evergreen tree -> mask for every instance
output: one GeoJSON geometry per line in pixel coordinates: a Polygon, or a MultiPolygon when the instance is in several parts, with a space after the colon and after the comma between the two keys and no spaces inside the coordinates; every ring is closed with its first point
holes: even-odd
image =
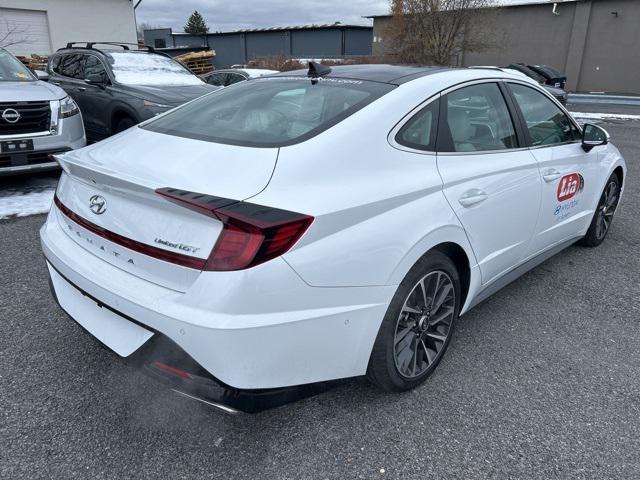
{"type": "Polygon", "coordinates": [[[207,25],[204,19],[200,13],[195,10],[190,16],[184,28],[184,32],[192,34],[206,34],[209,30],[207,25]]]}

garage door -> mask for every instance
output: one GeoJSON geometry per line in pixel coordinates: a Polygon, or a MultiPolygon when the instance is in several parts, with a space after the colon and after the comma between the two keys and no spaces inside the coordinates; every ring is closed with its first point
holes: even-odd
{"type": "Polygon", "coordinates": [[[45,11],[0,8],[0,46],[5,48],[14,54],[18,55],[41,54],[49,54],[52,52],[47,18],[45,11]]]}

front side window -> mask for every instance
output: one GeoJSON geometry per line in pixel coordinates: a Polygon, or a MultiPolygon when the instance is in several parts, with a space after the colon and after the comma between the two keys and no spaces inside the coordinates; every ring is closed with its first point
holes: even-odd
{"type": "Polygon", "coordinates": [[[580,139],[580,134],[578,130],[564,112],[548,98],[543,94],[530,87],[510,82],[509,86],[522,113],[530,136],[532,146],[544,146],[574,141],[580,139]]]}
{"type": "Polygon", "coordinates": [[[438,151],[449,152],[470,152],[502,150],[516,148],[518,144],[512,119],[502,93],[496,83],[484,83],[461,88],[446,95],[444,103],[446,120],[438,147],[438,151]]]}
{"type": "Polygon", "coordinates": [[[203,85],[202,81],[179,63],[171,58],[163,55],[143,52],[109,52],[108,58],[111,64],[112,71],[117,82],[127,85],[155,85],[176,86],[203,85]]]}
{"type": "Polygon", "coordinates": [[[436,134],[437,130],[439,100],[435,100],[421,110],[402,127],[395,138],[396,142],[407,147],[427,151],[435,151],[436,134]]]}
{"type": "Polygon", "coordinates": [[[228,144],[259,147],[279,147],[300,142],[329,128],[393,89],[393,85],[357,80],[323,78],[313,82],[305,77],[271,77],[240,83],[205,96],[176,109],[142,127],[155,132],[228,144]]]}
{"type": "Polygon", "coordinates": [[[11,82],[19,82],[34,81],[35,79],[29,70],[18,60],[5,50],[0,49],[0,81],[11,82]]]}
{"type": "Polygon", "coordinates": [[[88,55],[86,59],[84,67],[84,73],[83,77],[88,78],[93,76],[97,76],[101,77],[103,82],[107,80],[107,74],[105,70],[104,66],[100,60],[96,57],[92,55],[88,55]]]}

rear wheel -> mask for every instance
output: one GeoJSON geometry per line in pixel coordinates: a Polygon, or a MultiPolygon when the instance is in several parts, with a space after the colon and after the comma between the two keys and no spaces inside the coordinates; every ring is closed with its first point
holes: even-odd
{"type": "Polygon", "coordinates": [[[582,245],[593,247],[600,245],[604,240],[610,228],[620,195],[620,183],[617,175],[614,173],[609,178],[600,199],[589,228],[585,236],[581,241],[582,245]]]}
{"type": "Polygon", "coordinates": [[[414,388],[423,382],[435,369],[445,352],[450,342],[460,307],[460,279],[454,264],[447,256],[434,250],[425,255],[410,271],[400,285],[385,315],[370,358],[367,375],[372,382],[388,391],[404,391],[414,388]]]}

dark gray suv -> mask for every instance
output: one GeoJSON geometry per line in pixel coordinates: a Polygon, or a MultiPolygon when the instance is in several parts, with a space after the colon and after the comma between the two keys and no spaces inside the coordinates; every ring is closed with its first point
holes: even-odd
{"type": "Polygon", "coordinates": [[[59,50],[49,58],[48,69],[50,82],[63,88],[76,102],[80,107],[88,140],[97,141],[124,130],[140,122],[219,88],[205,83],[182,65],[164,53],[160,53],[151,48],[131,50],[128,44],[112,43],[70,43],[64,48],[59,50]]]}

